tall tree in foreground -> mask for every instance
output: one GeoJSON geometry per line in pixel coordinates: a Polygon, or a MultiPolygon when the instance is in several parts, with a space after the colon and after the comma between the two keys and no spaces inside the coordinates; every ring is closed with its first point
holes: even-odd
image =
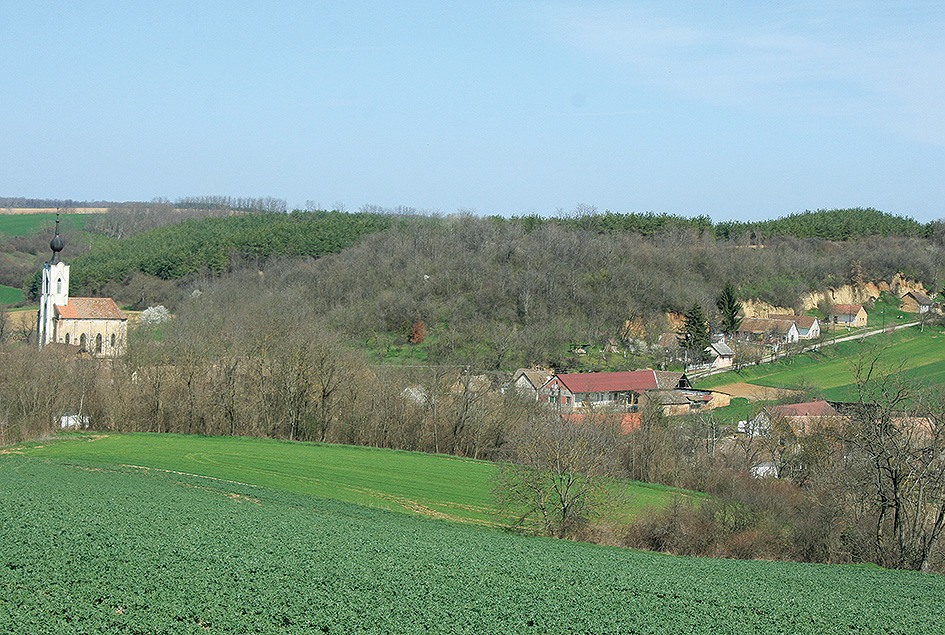
{"type": "Polygon", "coordinates": [[[518,518],[519,525],[530,526],[547,536],[566,537],[574,534],[586,520],[595,503],[604,492],[608,478],[616,474],[617,466],[614,435],[604,422],[587,421],[577,424],[555,415],[545,415],[524,425],[510,441],[509,462],[502,465],[496,487],[496,494],[518,518]]]}
{"type": "Polygon", "coordinates": [[[677,337],[679,344],[687,353],[689,363],[701,363],[706,357],[706,349],[710,343],[709,324],[701,305],[696,304],[684,315],[684,324],[677,333],[677,337]]]}
{"type": "Polygon", "coordinates": [[[721,293],[716,301],[716,305],[721,316],[720,329],[725,335],[731,335],[737,332],[740,328],[742,319],[738,316],[742,309],[742,304],[737,298],[734,286],[730,282],[725,284],[721,293]]]}

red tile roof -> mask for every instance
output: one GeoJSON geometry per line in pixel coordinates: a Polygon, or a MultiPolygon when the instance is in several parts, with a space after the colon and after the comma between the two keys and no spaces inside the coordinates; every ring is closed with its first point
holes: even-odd
{"type": "Polygon", "coordinates": [[[815,416],[838,416],[837,411],[826,401],[819,400],[811,402],[774,406],[769,409],[772,414],[777,414],[786,417],[815,416]]]}
{"type": "Polygon", "coordinates": [[[125,316],[112,298],[83,298],[71,297],[66,305],[56,306],[56,312],[61,319],[106,319],[127,320],[125,316]]]}
{"type": "Polygon", "coordinates": [[[564,374],[557,375],[552,380],[557,379],[572,393],[606,392],[613,391],[628,391],[641,392],[647,390],[654,390],[659,387],[655,370],[639,370],[637,371],[586,373],[564,374]]]}

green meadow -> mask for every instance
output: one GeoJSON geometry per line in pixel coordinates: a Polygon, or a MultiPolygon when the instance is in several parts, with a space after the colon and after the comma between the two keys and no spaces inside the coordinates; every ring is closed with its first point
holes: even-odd
{"type": "MultiPolygon", "coordinates": [[[[0,214],[0,235],[11,236],[27,236],[43,230],[49,230],[54,226],[56,214],[38,213],[36,214],[0,214]]],[[[62,232],[81,230],[84,229],[89,220],[99,215],[93,214],[63,214],[61,218],[62,232]]]]}
{"type": "Polygon", "coordinates": [[[391,502],[381,493],[462,500],[474,505],[484,501],[483,464],[392,452],[336,448],[336,456],[320,452],[324,447],[235,439],[218,446],[205,439],[132,435],[17,447],[0,454],[0,632],[61,635],[79,633],[245,633],[268,634],[339,633],[557,633],[818,634],[878,633],[904,635],[941,634],[941,615],[945,614],[945,577],[868,566],[826,565],[687,558],[541,538],[381,509],[391,502]],[[317,497],[314,492],[335,492],[370,504],[365,506],[317,497]],[[163,465],[163,469],[144,469],[131,463],[163,465]],[[196,476],[188,470],[217,473],[218,477],[196,476]],[[343,482],[357,483],[352,493],[343,482]]]}
{"type": "MultiPolygon", "coordinates": [[[[496,504],[493,490],[497,467],[496,463],[438,455],[353,446],[304,443],[237,437],[210,437],[164,434],[76,434],[49,442],[19,446],[17,450],[27,455],[99,466],[132,466],[194,475],[347,502],[369,507],[458,521],[492,525],[508,524],[509,520],[496,504]]],[[[693,495],[666,487],[632,482],[618,482],[613,484],[623,503],[620,508],[607,510],[608,517],[626,520],[646,510],[666,506],[676,494],[693,495]]]]}
{"type": "Polygon", "coordinates": [[[0,305],[13,304],[24,301],[24,294],[22,289],[17,288],[4,285],[0,285],[0,305]]]}
{"type": "Polygon", "coordinates": [[[796,355],[772,363],[749,367],[738,372],[731,371],[712,376],[696,383],[701,388],[710,388],[738,382],[745,382],[762,386],[795,389],[815,389],[828,399],[845,400],[852,398],[855,380],[855,368],[857,361],[879,356],[883,371],[892,372],[926,385],[945,383],[945,332],[941,327],[927,327],[922,331],[916,327],[868,338],[823,347],[817,351],[796,355]]]}

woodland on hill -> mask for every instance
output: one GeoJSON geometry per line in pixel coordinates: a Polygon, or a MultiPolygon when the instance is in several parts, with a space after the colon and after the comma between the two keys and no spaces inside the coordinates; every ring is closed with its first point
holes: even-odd
{"type": "MultiPolygon", "coordinates": [[[[374,209],[371,213],[315,212],[236,214],[223,198],[195,203],[189,213],[166,203],[117,206],[88,224],[82,236],[67,236],[66,258],[72,265],[73,294],[111,295],[124,305],[139,309],[160,303],[178,310],[193,292],[224,283],[237,293],[247,278],[262,277],[267,290],[290,294],[355,347],[369,351],[379,360],[459,364],[494,370],[541,364],[561,368],[574,366],[570,351],[577,345],[601,345],[611,339],[627,339],[630,366],[653,364],[628,338],[650,340],[673,328],[665,319],[666,312],[683,313],[698,304],[715,320],[714,303],[725,284],[733,284],[739,299],[759,299],[778,306],[794,307],[805,292],[865,281],[889,280],[897,272],[936,291],[945,280],[945,223],[925,224],[869,209],[806,212],[770,221],[714,223],[706,217],[687,218],[663,214],[619,214],[588,211],[556,217],[477,217],[467,214],[442,217],[374,209]],[[635,333],[626,333],[628,320],[635,325],[635,333]]],[[[28,270],[27,296],[36,297],[39,265],[46,255],[45,236],[7,239],[0,252],[33,251],[32,259],[19,259],[17,271],[28,270]]]]}
{"type": "MultiPolygon", "coordinates": [[[[697,305],[712,309],[723,286],[731,282],[738,295],[791,307],[801,292],[851,282],[888,278],[898,272],[937,289],[945,277],[945,248],[937,224],[920,236],[866,230],[844,240],[785,235],[720,238],[711,222],[702,227],[673,224],[654,231],[581,229],[576,223],[598,223],[600,215],[556,219],[449,217],[321,212],[214,217],[161,226],[120,239],[89,232],[103,242],[79,257],[63,254],[73,267],[77,295],[96,289],[137,305],[168,303],[176,319],[133,331],[126,356],[114,361],[85,360],[55,346],[38,352],[0,329],[0,444],[48,434],[62,412],[82,410],[99,429],[258,436],[407,449],[524,463],[521,451],[530,447],[583,448],[599,460],[599,473],[710,492],[712,500],[696,507],[678,506],[648,523],[631,527],[594,527],[583,508],[535,531],[689,554],[837,562],[870,561],[903,568],[940,568],[945,560],[937,541],[945,526],[945,504],[937,493],[945,476],[942,396],[897,381],[898,374],[869,374],[894,400],[866,395],[856,428],[793,440],[786,435],[732,447],[714,417],[668,418],[658,409],[642,413],[640,429],[624,435],[607,414],[585,426],[564,425],[532,398],[504,389],[511,369],[537,363],[566,366],[572,344],[622,337],[627,319],[640,320],[651,333],[666,329],[663,314],[697,305]],[[896,426],[906,409],[935,423],[932,452],[916,454],[896,426]],[[792,447],[789,476],[769,482],[748,477],[759,456],[792,447]],[[418,364],[376,364],[394,350],[407,351],[418,364]],[[938,524],[925,523],[929,506],[943,505],[938,524]],[[935,458],[915,471],[915,456],[935,458]],[[918,489],[910,487],[920,472],[927,477],[918,489]],[[876,469],[889,464],[895,480],[876,469]]],[[[568,468],[568,478],[590,472],[586,465],[568,468]]],[[[645,214],[626,222],[649,221],[645,214]]]]}

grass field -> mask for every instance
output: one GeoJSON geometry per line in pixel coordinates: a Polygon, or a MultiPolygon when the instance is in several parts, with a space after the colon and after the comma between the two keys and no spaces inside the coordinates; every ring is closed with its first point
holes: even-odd
{"type": "Polygon", "coordinates": [[[0,285],[0,305],[11,304],[17,303],[23,301],[24,295],[22,289],[3,285],[0,285]]]}
{"type": "MultiPolygon", "coordinates": [[[[26,236],[42,230],[53,228],[55,221],[55,214],[48,214],[39,213],[35,214],[0,214],[0,235],[11,236],[26,236]]],[[[61,230],[64,232],[84,229],[88,221],[97,215],[91,214],[62,214],[61,230]]]]}
{"type": "MultiPolygon", "coordinates": [[[[272,488],[117,465],[116,457],[102,449],[79,460],[62,456],[68,446],[108,447],[102,441],[55,445],[57,452],[0,455],[0,632],[42,634],[103,633],[141,634],[148,633],[584,633],[795,634],[876,633],[914,635],[940,633],[945,606],[945,577],[884,570],[871,566],[834,566],[685,558],[538,538],[394,513],[272,488]]],[[[197,466],[212,466],[201,447],[190,460],[197,466]]],[[[271,444],[285,451],[289,444],[271,444]]]]}
{"type": "Polygon", "coordinates": [[[886,370],[898,370],[900,375],[928,385],[945,382],[945,332],[940,328],[926,327],[923,333],[916,327],[878,336],[824,347],[817,352],[806,353],[772,363],[749,367],[737,373],[733,371],[715,375],[698,382],[700,388],[716,387],[741,381],[763,386],[796,389],[812,388],[820,391],[826,399],[844,400],[852,398],[854,378],[853,366],[858,358],[879,354],[886,370]]]}
{"type": "MultiPolygon", "coordinates": [[[[350,446],[297,443],[235,437],[206,437],[154,434],[131,434],[127,435],[74,435],[71,439],[18,448],[29,456],[53,458],[99,466],[133,465],[210,477],[385,509],[459,521],[486,524],[506,524],[510,520],[497,508],[492,491],[497,468],[495,463],[445,456],[350,446]]],[[[678,492],[670,488],[639,483],[616,483],[627,503],[621,510],[608,510],[608,515],[623,521],[644,510],[667,505],[678,492]]]]}

